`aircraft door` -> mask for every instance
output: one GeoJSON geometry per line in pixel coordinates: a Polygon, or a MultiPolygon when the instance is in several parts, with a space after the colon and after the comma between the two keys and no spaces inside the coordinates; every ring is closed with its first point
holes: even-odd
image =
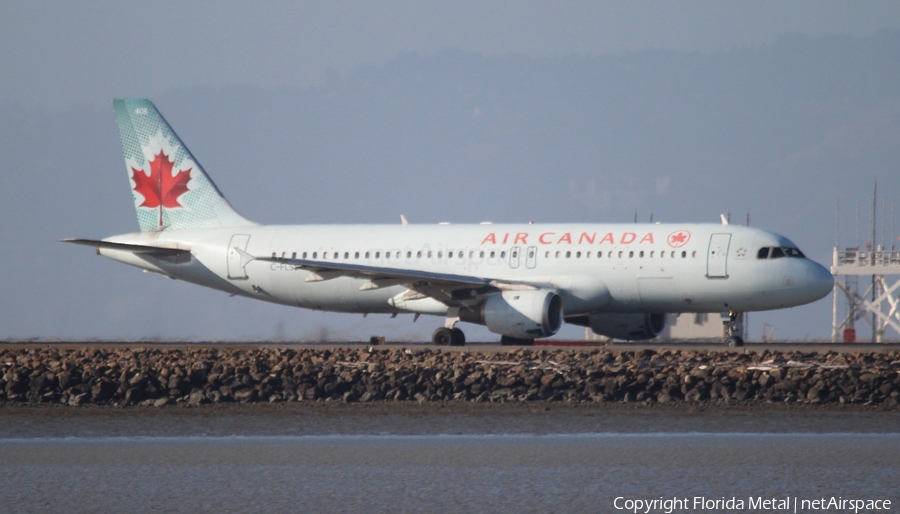
{"type": "Polygon", "coordinates": [[[520,247],[516,246],[511,248],[510,252],[509,265],[511,269],[517,269],[519,266],[520,258],[519,254],[520,252],[520,247]]]}
{"type": "Polygon", "coordinates": [[[237,248],[246,251],[250,237],[248,234],[236,234],[232,236],[229,244],[227,254],[227,266],[228,278],[232,280],[243,280],[248,279],[245,268],[246,262],[242,266],[242,259],[240,254],[234,249],[237,248]]]}
{"type": "Polygon", "coordinates": [[[537,247],[533,246],[527,247],[526,264],[527,269],[534,269],[536,266],[537,251],[537,247]]]}
{"type": "Polygon", "coordinates": [[[731,234],[712,234],[709,243],[707,259],[707,278],[727,278],[727,256],[730,244],[731,234]]]}

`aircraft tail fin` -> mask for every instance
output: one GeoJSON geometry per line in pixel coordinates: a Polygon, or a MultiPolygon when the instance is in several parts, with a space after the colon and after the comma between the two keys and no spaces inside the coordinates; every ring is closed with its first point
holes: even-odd
{"type": "Polygon", "coordinates": [[[151,102],[145,99],[116,99],[113,103],[128,175],[130,180],[138,221],[142,232],[181,229],[257,225],[243,217],[234,210],[184,144],[151,102]]]}

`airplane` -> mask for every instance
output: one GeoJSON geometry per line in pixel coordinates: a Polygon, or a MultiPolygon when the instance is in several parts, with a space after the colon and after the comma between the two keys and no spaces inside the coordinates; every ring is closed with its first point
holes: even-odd
{"type": "Polygon", "coordinates": [[[589,327],[596,334],[623,340],[653,339],[664,329],[667,313],[720,313],[723,317],[723,345],[743,346],[737,331],[743,312],[788,308],[820,300],[833,290],[833,277],[827,269],[806,257],[788,238],[762,229],[724,224],[529,224],[422,225],[403,222],[393,225],[263,225],[250,221],[235,211],[195,158],[149,99],[116,99],[113,103],[140,231],[97,240],[65,239],[61,241],[94,247],[99,255],[168,277],[259,300],[313,310],[369,314],[423,314],[443,317],[445,322],[434,330],[431,341],[437,345],[465,345],[465,336],[458,323],[476,323],[499,335],[502,345],[528,345],[557,333],[563,323],[589,327]]]}

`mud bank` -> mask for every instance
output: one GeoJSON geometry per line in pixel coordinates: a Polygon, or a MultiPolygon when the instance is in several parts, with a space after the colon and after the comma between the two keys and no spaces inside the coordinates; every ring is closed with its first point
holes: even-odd
{"type": "Polygon", "coordinates": [[[0,350],[0,405],[38,404],[143,406],[196,405],[214,403],[295,402],[452,402],[507,403],[511,402],[630,403],[641,405],[828,405],[855,404],[897,409],[900,404],[900,352],[861,353],[761,351],[745,353],[646,349],[637,351],[521,349],[505,352],[454,351],[376,347],[337,349],[79,349],[39,348],[0,350]]]}

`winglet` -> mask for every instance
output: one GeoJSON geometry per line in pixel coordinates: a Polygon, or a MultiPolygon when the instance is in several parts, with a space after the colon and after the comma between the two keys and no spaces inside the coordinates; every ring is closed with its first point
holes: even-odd
{"type": "Polygon", "coordinates": [[[403,225],[407,225],[409,224],[406,218],[402,213],[400,216],[402,226],[403,225]]]}
{"type": "Polygon", "coordinates": [[[729,225],[728,221],[725,215],[724,214],[720,214],[720,217],[722,225],[729,225]]]}

